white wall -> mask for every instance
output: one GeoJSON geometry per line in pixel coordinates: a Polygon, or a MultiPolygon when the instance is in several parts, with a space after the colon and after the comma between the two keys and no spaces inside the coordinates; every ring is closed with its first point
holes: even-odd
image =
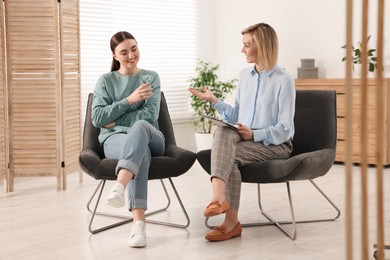
{"type": "MultiPolygon", "coordinates": [[[[275,1],[263,0],[215,0],[214,12],[215,28],[209,28],[216,33],[215,40],[216,47],[215,56],[211,58],[220,64],[223,71],[223,76],[227,78],[237,77],[239,71],[247,65],[241,50],[241,30],[254,23],[265,22],[274,27],[278,34],[280,44],[279,65],[287,69],[293,76],[297,78],[297,69],[300,65],[300,58],[315,58],[320,78],[344,78],[345,63],[341,62],[342,57],[345,56],[345,50],[340,47],[345,44],[346,18],[346,0],[309,0],[279,0],[275,1]]],[[[369,34],[373,34],[368,47],[375,47],[377,34],[376,20],[377,6],[374,0],[370,2],[369,34]]],[[[390,49],[390,22],[388,18],[385,25],[385,71],[386,77],[390,77],[390,53],[386,51],[390,49]]],[[[355,1],[354,28],[354,43],[360,39],[361,31],[361,1],[355,1]]],[[[390,17],[390,5],[385,5],[385,17],[390,17]]],[[[200,30],[208,30],[203,25],[200,30]]],[[[199,0],[202,2],[211,0],[199,0]]],[[[205,20],[211,20],[207,16],[205,20]]],[[[204,45],[201,50],[205,49],[204,45]]]]}
{"type": "MultiPolygon", "coordinates": [[[[301,58],[315,58],[320,78],[345,78],[345,63],[341,61],[345,54],[345,50],[340,47],[345,44],[346,24],[346,0],[263,0],[199,0],[199,58],[221,64],[221,80],[227,80],[233,78],[237,78],[240,70],[248,65],[241,51],[242,45],[241,30],[250,25],[264,21],[274,27],[278,34],[280,47],[279,58],[279,65],[287,70],[296,78],[301,58]]],[[[175,126],[175,132],[179,144],[188,149],[196,151],[192,127],[188,124],[175,126]]],[[[369,47],[375,47],[377,34],[377,4],[370,0],[369,13],[369,26],[368,33],[372,35],[369,47]]],[[[361,38],[361,0],[354,0],[354,44],[361,38]]],[[[388,18],[385,22],[385,77],[390,77],[390,21],[388,18]]],[[[390,6],[388,3],[385,7],[385,19],[390,16],[390,6]]],[[[228,102],[232,103],[234,97],[229,97],[228,102]]]]}
{"type": "Polygon", "coordinates": [[[217,37],[216,26],[216,10],[215,8],[216,4],[216,0],[198,0],[198,20],[199,24],[198,31],[198,51],[201,59],[208,61],[216,62],[216,57],[215,53],[217,49],[216,41],[217,37]]]}
{"type": "MultiPolygon", "coordinates": [[[[198,50],[200,54],[198,58],[216,63],[218,62],[215,54],[217,50],[216,40],[217,35],[216,30],[216,9],[215,11],[216,1],[214,0],[199,0],[198,3],[199,24],[198,31],[198,50]]],[[[197,150],[195,141],[194,130],[193,126],[189,123],[176,123],[174,126],[175,135],[177,144],[182,147],[190,150],[196,152],[197,150]]]]}

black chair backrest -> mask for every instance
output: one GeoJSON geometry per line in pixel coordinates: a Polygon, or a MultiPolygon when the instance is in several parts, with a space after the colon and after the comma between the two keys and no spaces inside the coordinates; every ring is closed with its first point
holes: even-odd
{"type": "Polygon", "coordinates": [[[95,151],[102,158],[104,158],[104,154],[103,149],[98,140],[98,137],[100,133],[100,128],[96,128],[92,123],[91,117],[92,107],[93,97],[94,93],[89,93],[88,97],[85,120],[84,124],[83,141],[83,150],[85,150],[89,149],[95,151]]]}
{"type": "MultiPolygon", "coordinates": [[[[93,92],[88,95],[87,107],[85,121],[84,125],[83,142],[83,150],[90,149],[97,152],[100,157],[104,159],[104,154],[102,146],[99,144],[98,137],[100,132],[100,128],[97,128],[93,126],[91,118],[92,107],[93,97],[93,92]]],[[[165,137],[166,146],[171,145],[176,145],[175,137],[173,127],[165,97],[163,92],[161,92],[161,99],[159,117],[158,121],[160,130],[161,130],[165,137]]]]}
{"type": "Polygon", "coordinates": [[[336,121],[337,123],[336,112],[336,92],[332,90],[296,90],[296,108],[294,120],[295,128],[295,133],[293,141],[293,151],[291,156],[307,152],[329,148],[335,149],[336,145],[337,131],[336,121]]]}
{"type": "Polygon", "coordinates": [[[174,133],[174,131],[172,123],[167,104],[165,97],[163,92],[161,92],[161,96],[160,109],[158,121],[160,131],[164,134],[166,147],[169,145],[173,145],[176,146],[176,141],[174,133]]]}

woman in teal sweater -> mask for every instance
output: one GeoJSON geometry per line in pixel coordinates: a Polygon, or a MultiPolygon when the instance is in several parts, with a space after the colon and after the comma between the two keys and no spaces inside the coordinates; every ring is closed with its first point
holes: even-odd
{"type": "Polygon", "coordinates": [[[99,139],[106,157],[118,159],[118,163],[116,169],[117,181],[111,190],[106,200],[107,204],[114,207],[121,207],[125,205],[124,190],[128,184],[129,209],[132,213],[134,221],[128,242],[129,247],[144,247],[146,243],[145,222],[145,211],[147,207],[147,195],[148,173],[152,156],[158,156],[163,154],[165,149],[165,139],[157,123],[160,106],[160,80],[157,72],[141,69],[137,65],[140,58],[140,54],[136,40],[130,33],[122,31],[112,36],[110,43],[113,59],[110,73],[106,73],[99,78],[95,88],[92,109],[92,121],[95,127],[101,128],[99,139]]]}

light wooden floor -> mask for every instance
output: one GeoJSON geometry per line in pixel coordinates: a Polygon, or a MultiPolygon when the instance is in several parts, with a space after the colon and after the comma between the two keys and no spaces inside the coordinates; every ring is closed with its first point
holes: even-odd
{"type": "MultiPolygon", "coordinates": [[[[330,172],[316,181],[319,185],[342,210],[342,216],[336,222],[301,224],[297,225],[298,235],[296,240],[292,241],[274,226],[244,228],[242,237],[219,243],[211,243],[204,240],[204,236],[208,230],[204,225],[203,210],[209,201],[211,192],[208,175],[203,172],[197,163],[188,174],[173,179],[190,216],[191,223],[187,230],[150,224],[147,225],[147,247],[142,249],[128,248],[126,244],[131,224],[124,225],[92,236],[87,229],[90,215],[84,207],[98,182],[86,175],[83,183],[79,185],[77,173],[68,177],[69,182],[67,191],[55,191],[55,177],[16,178],[15,183],[16,192],[6,194],[2,185],[0,193],[0,260],[19,259],[202,259],[324,259],[345,259],[345,239],[344,235],[345,225],[345,180],[344,165],[334,165],[330,172]]],[[[297,182],[292,184],[293,201],[297,218],[330,216],[334,214],[327,204],[314,190],[309,182],[297,182]]],[[[264,206],[278,218],[288,217],[285,186],[280,184],[264,185],[264,206]]],[[[240,215],[241,222],[246,222],[265,219],[258,215],[256,200],[256,185],[243,184],[240,215]]],[[[360,183],[359,167],[354,172],[354,210],[355,214],[354,245],[354,259],[360,259],[360,183]]],[[[371,245],[376,242],[375,169],[369,168],[370,238],[370,258],[373,251],[371,245]]],[[[385,240],[390,242],[390,169],[385,169],[385,240]]],[[[162,196],[159,182],[151,181],[149,187],[150,209],[157,207],[156,201],[162,196]]],[[[163,219],[180,221],[181,217],[177,202],[173,201],[169,212],[158,216],[163,219]]],[[[123,208],[114,212],[129,214],[123,208]]],[[[99,219],[97,224],[105,224],[106,220],[99,219]]],[[[102,209],[114,211],[103,205],[102,209]]],[[[390,259],[388,252],[385,258],[390,259]]]]}

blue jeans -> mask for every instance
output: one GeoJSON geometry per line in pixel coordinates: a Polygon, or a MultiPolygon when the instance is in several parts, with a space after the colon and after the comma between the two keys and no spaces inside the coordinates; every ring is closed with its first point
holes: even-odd
{"type": "Polygon", "coordinates": [[[125,168],[134,174],[134,179],[130,181],[128,185],[129,209],[140,208],[147,209],[147,190],[148,174],[152,156],[158,156],[163,155],[165,148],[165,139],[161,131],[158,130],[146,121],[144,120],[138,120],[126,133],[115,134],[106,139],[103,145],[105,156],[109,158],[119,159],[115,172],[117,175],[121,168],[125,168]]]}

